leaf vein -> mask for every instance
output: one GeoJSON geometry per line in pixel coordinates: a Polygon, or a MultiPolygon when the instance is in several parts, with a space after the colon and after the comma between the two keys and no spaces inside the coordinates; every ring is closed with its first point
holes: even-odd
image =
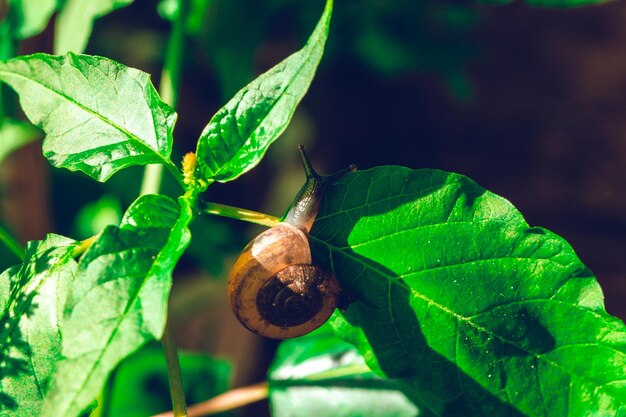
{"type": "MultiPolygon", "coordinates": [[[[571,376],[576,376],[588,384],[591,383],[595,386],[595,382],[591,380],[585,375],[578,375],[571,369],[557,362],[552,361],[541,355],[530,351],[524,347],[508,339],[503,336],[492,331],[487,328],[472,321],[472,318],[464,316],[450,309],[412,288],[410,288],[411,294],[417,298],[422,300],[435,306],[444,313],[450,315],[453,319],[464,322],[478,331],[487,335],[495,337],[503,342],[508,344],[527,354],[530,357],[541,360],[557,369],[564,369],[570,377],[570,387],[571,385],[571,376]]],[[[341,255],[350,259],[356,263],[361,263],[365,269],[374,269],[373,267],[352,254],[342,251],[342,249],[322,240],[316,239],[341,255]]],[[[393,283],[398,282],[397,278],[384,271],[375,270],[393,283]]],[[[599,388],[605,391],[604,386],[599,388]]],[[[570,397],[571,395],[571,386],[570,388],[570,397]]]]}
{"type": "Polygon", "coordinates": [[[165,165],[171,165],[170,160],[163,155],[158,151],[154,149],[133,133],[118,125],[108,118],[96,112],[61,92],[56,90],[49,86],[35,79],[27,77],[18,73],[4,70],[0,70],[0,74],[7,74],[14,77],[21,78],[29,82],[32,82],[40,86],[44,89],[63,98],[96,119],[100,120],[107,125],[109,125],[138,144],[142,148],[157,156],[165,165]]]}

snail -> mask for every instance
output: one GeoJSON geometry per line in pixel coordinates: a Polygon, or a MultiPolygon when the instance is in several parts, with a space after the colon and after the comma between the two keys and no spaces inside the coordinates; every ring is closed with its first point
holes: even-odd
{"type": "Polygon", "coordinates": [[[321,326],[332,314],[338,303],[340,290],[335,277],[329,272],[313,262],[309,241],[309,233],[318,212],[325,191],[334,181],[357,168],[353,166],[328,176],[321,176],[316,173],[303,149],[299,147],[307,180],[291,204],[282,222],[260,234],[245,247],[233,266],[229,275],[228,290],[230,304],[238,320],[248,329],[257,334],[274,339],[292,338],[306,334],[321,326]]]}

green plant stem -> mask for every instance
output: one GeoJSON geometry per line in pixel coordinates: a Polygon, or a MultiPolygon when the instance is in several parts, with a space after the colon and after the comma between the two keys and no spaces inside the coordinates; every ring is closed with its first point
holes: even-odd
{"type": "MultiPolygon", "coordinates": [[[[184,45],[184,26],[189,8],[189,0],[178,0],[179,12],[171,30],[168,42],[166,55],[159,88],[159,93],[163,101],[175,108],[178,100],[184,45]]],[[[187,417],[187,411],[176,345],[168,325],[166,324],[162,341],[165,351],[173,410],[173,416],[178,417],[187,417]]],[[[155,194],[159,192],[163,170],[162,165],[148,165],[145,170],[140,194],[155,194]]],[[[182,174],[174,167],[174,164],[165,166],[172,172],[177,180],[182,183],[182,174]]]]}
{"type": "MultiPolygon", "coordinates": [[[[178,101],[182,69],[182,63],[185,43],[184,30],[184,26],[189,10],[189,0],[179,0],[179,9],[177,17],[173,23],[168,42],[159,88],[159,94],[162,100],[168,104],[175,109],[178,101]]],[[[160,186],[163,169],[162,165],[158,164],[151,164],[146,166],[141,189],[141,194],[153,194],[158,193],[160,186]]],[[[172,170],[173,166],[167,165],[168,170],[170,170],[177,180],[182,183],[182,176],[176,169],[172,170]]]]}
{"type": "Polygon", "coordinates": [[[179,7],[178,14],[173,24],[167,47],[164,68],[161,75],[160,88],[160,94],[163,100],[170,104],[173,108],[177,107],[182,70],[182,63],[185,43],[184,26],[189,12],[190,4],[188,0],[179,0],[179,7]]]}
{"type": "MultiPolygon", "coordinates": [[[[12,58],[15,56],[17,47],[17,42],[14,38],[12,32],[12,28],[15,12],[9,7],[9,12],[4,21],[0,25],[0,60],[4,60],[12,58]]],[[[8,102],[8,98],[5,92],[7,87],[3,85],[0,85],[0,124],[4,121],[5,116],[11,115],[13,110],[8,102]]]]}
{"type": "MultiPolygon", "coordinates": [[[[259,401],[268,397],[269,393],[268,382],[262,382],[257,384],[236,389],[231,390],[204,402],[189,407],[189,417],[197,417],[215,414],[231,410],[259,401]]],[[[173,417],[174,415],[171,411],[152,416],[155,417],[173,417]]]]}
{"type": "Polygon", "coordinates": [[[273,227],[280,222],[279,218],[269,215],[241,208],[210,202],[201,202],[201,210],[203,213],[236,219],[269,227],[273,227]]]}
{"type": "MultiPolygon", "coordinates": [[[[10,52],[8,46],[10,43],[7,38],[10,36],[9,26],[7,21],[3,21],[0,25],[0,60],[4,60],[10,58],[10,52]]],[[[5,96],[3,92],[5,86],[0,83],[0,127],[4,122],[5,117],[4,102],[5,96]]]]}
{"type": "Polygon", "coordinates": [[[172,404],[174,417],[188,417],[187,410],[183,387],[177,350],[169,324],[166,325],[162,341],[165,351],[172,404]]]}
{"type": "Polygon", "coordinates": [[[157,164],[150,164],[145,167],[143,179],[140,192],[141,195],[152,194],[156,194],[159,192],[163,169],[163,165],[157,164]]]}
{"type": "MultiPolygon", "coordinates": [[[[235,409],[267,398],[269,394],[269,383],[266,381],[260,383],[240,388],[234,389],[203,402],[195,404],[189,407],[188,412],[188,417],[197,417],[215,414],[235,409]]],[[[347,366],[337,369],[330,369],[314,374],[310,375],[305,379],[308,381],[321,381],[331,379],[343,378],[362,374],[367,372],[371,372],[370,368],[364,364],[347,366]]],[[[169,411],[151,417],[174,417],[173,413],[169,411]]]]}
{"type": "Polygon", "coordinates": [[[17,258],[21,261],[23,261],[25,256],[24,248],[22,246],[5,228],[0,226],[0,239],[17,258]]]}

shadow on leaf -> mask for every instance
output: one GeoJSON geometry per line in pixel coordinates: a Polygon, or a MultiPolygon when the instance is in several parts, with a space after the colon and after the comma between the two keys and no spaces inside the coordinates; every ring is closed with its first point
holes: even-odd
{"type": "MultiPolygon", "coordinates": [[[[27,283],[26,274],[20,274],[21,266],[15,266],[4,272],[0,278],[9,282],[9,296],[5,303],[0,321],[0,387],[2,387],[2,381],[8,378],[14,378],[29,371],[29,364],[27,359],[30,355],[30,346],[24,339],[19,324],[21,318],[31,316],[37,306],[32,302],[37,292],[26,293],[21,291],[27,283]]],[[[2,390],[0,394],[0,410],[15,410],[18,405],[17,401],[2,390]]]]}
{"type": "Polygon", "coordinates": [[[457,311],[459,305],[475,302],[473,286],[486,285],[481,281],[467,282],[467,277],[450,272],[424,277],[432,271],[445,270],[448,255],[453,267],[461,265],[464,251],[482,261],[480,248],[449,248],[444,236],[451,242],[471,239],[472,228],[484,220],[497,219],[503,226],[490,225],[481,232],[492,233],[498,227],[506,232],[507,220],[524,221],[506,200],[497,198],[467,178],[435,170],[414,171],[399,167],[381,167],[349,175],[329,190],[312,234],[314,257],[334,270],[342,288],[353,301],[335,324],[338,334],[355,344],[373,369],[390,378],[403,378],[412,388],[408,393],[415,402],[439,416],[487,415],[492,416],[523,416],[516,406],[525,395],[521,388],[507,385],[508,370],[502,360],[507,356],[519,355],[523,361],[555,348],[555,340],[539,318],[521,306],[508,320],[501,320],[502,332],[482,327],[471,320],[472,315],[457,311]],[[469,231],[462,237],[457,230],[440,231],[449,224],[467,224],[469,231]],[[419,265],[412,272],[398,273],[412,270],[406,265],[419,265]],[[429,256],[420,255],[421,250],[429,250],[429,256]],[[448,306],[440,300],[455,300],[448,306]],[[422,293],[420,285],[427,285],[427,291],[422,293]],[[452,288],[456,293],[441,293],[452,288]],[[421,233],[411,235],[412,228],[421,233]],[[503,333],[511,339],[499,338],[503,333]]]}

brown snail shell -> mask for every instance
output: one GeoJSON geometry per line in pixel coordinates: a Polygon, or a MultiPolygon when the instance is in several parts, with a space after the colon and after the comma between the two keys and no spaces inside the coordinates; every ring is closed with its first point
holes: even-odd
{"type": "Polygon", "coordinates": [[[321,326],[332,314],[339,300],[340,288],[334,276],[323,268],[314,264],[311,253],[308,234],[316,217],[325,190],[329,184],[349,172],[355,170],[354,166],[330,176],[319,176],[312,167],[301,146],[300,148],[307,180],[289,208],[284,221],[262,233],[246,246],[232,268],[229,276],[228,289],[230,303],[234,313],[242,324],[251,331],[268,338],[283,339],[304,335],[321,326]]]}
{"type": "Polygon", "coordinates": [[[336,307],[339,295],[339,287],[334,277],[319,267],[311,265],[312,260],[307,236],[301,229],[286,223],[280,224],[262,233],[249,243],[235,263],[229,277],[228,288],[232,308],[240,322],[248,329],[260,335],[276,339],[292,338],[306,334],[320,326],[330,317],[336,307]]]}

